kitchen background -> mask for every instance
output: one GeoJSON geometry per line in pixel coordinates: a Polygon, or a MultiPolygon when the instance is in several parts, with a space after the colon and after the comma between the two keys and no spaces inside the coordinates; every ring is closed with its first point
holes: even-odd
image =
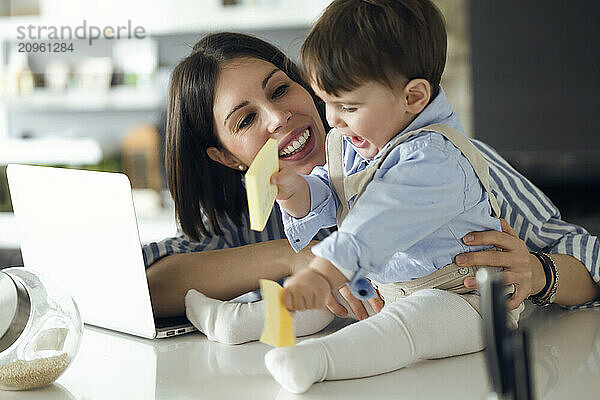
{"type": "MultiPolygon", "coordinates": [[[[274,43],[295,60],[304,36],[327,4],[328,0],[260,0],[150,1],[0,0],[0,266],[20,263],[19,238],[6,183],[5,165],[12,162],[126,172],[132,181],[142,242],[162,239],[176,232],[172,206],[164,179],[162,148],[168,83],[172,67],[189,53],[194,43],[207,32],[226,30],[252,33],[274,43]],[[80,27],[84,22],[88,26],[122,26],[143,27],[145,39],[80,39],[58,41],[74,51],[54,52],[34,51],[37,43],[48,42],[48,29],[40,39],[21,39],[19,33],[30,26],[80,27]]],[[[435,0],[446,18],[448,33],[448,61],[442,84],[469,134],[489,143],[544,190],[560,208],[565,219],[582,225],[595,234],[600,233],[600,206],[597,201],[600,188],[600,148],[597,92],[600,88],[599,26],[593,18],[600,14],[600,3],[591,0],[574,2],[557,0],[488,2],[461,0],[435,0]]]]}

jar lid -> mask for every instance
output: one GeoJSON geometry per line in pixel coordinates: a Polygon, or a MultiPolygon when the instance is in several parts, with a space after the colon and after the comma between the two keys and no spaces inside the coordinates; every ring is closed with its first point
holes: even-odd
{"type": "Polygon", "coordinates": [[[0,353],[12,345],[19,337],[25,328],[29,318],[31,306],[29,296],[26,290],[21,283],[16,281],[8,274],[0,271],[0,353]]]}

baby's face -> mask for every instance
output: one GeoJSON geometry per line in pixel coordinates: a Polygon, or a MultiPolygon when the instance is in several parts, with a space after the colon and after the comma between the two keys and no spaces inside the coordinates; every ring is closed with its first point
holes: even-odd
{"type": "Polygon", "coordinates": [[[373,158],[385,144],[405,128],[413,118],[406,110],[406,99],[403,92],[403,87],[393,89],[376,81],[369,81],[350,91],[344,92],[336,96],[326,92],[313,83],[312,87],[314,91],[326,104],[326,116],[329,124],[337,129],[344,135],[349,137],[359,153],[366,158],[373,158]]]}

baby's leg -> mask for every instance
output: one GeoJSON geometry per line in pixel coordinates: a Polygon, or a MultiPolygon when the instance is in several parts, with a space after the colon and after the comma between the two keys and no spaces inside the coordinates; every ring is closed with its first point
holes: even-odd
{"type": "Polygon", "coordinates": [[[265,357],[266,366],[275,379],[287,390],[296,393],[301,393],[309,389],[313,383],[325,380],[347,379],[370,376],[396,370],[421,359],[439,358],[479,351],[483,348],[480,316],[463,298],[450,292],[433,289],[425,289],[399,301],[386,305],[381,312],[365,320],[360,321],[326,337],[307,340],[294,347],[277,348],[268,352],[265,357]]]}
{"type": "MultiPolygon", "coordinates": [[[[186,316],[198,330],[206,335],[209,340],[227,344],[239,344],[260,339],[264,323],[264,306],[262,301],[250,303],[241,303],[227,302],[209,298],[195,290],[189,290],[185,298],[186,316]]],[[[304,336],[318,332],[327,326],[333,319],[333,314],[327,310],[312,310],[303,312],[296,312],[294,328],[295,336],[304,336]]]]}

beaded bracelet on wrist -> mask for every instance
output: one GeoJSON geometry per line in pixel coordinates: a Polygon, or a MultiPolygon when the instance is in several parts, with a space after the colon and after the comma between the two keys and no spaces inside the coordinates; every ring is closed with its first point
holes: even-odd
{"type": "Polygon", "coordinates": [[[543,290],[539,293],[529,298],[533,304],[544,307],[550,305],[553,301],[558,288],[559,274],[558,269],[553,259],[548,255],[537,251],[535,254],[542,262],[547,278],[546,284],[543,290]],[[548,280],[548,275],[546,271],[549,271],[551,276],[551,280],[548,280]]]}
{"type": "Polygon", "coordinates": [[[536,252],[532,251],[530,254],[534,255],[539,261],[542,266],[545,276],[545,284],[543,288],[537,293],[530,296],[532,298],[539,298],[543,296],[543,294],[547,293],[550,288],[552,281],[552,273],[551,268],[549,264],[546,260],[541,252],[536,252]]]}

